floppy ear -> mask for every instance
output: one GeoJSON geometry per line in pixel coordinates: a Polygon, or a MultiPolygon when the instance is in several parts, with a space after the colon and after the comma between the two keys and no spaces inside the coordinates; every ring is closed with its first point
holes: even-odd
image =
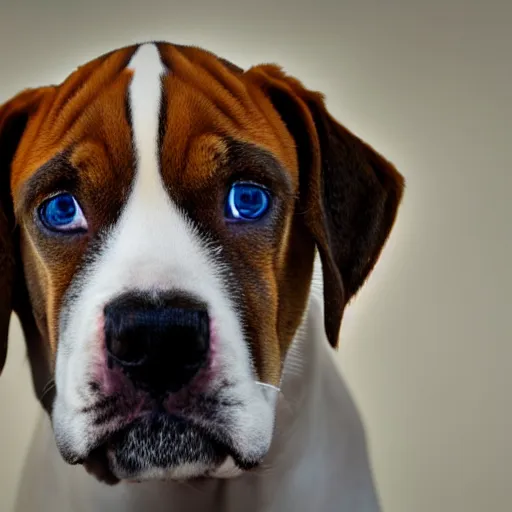
{"type": "Polygon", "coordinates": [[[321,257],[323,272],[326,334],[332,346],[337,346],[344,307],[360,288],[373,268],[392,228],[403,193],[404,179],[393,166],[372,148],[336,121],[326,110],[323,95],[308,90],[297,80],[286,75],[277,65],[262,65],[252,68],[247,72],[265,93],[279,113],[296,143],[300,172],[299,214],[303,214],[306,226],[314,240],[321,257]]]}
{"type": "MultiPolygon", "coordinates": [[[[0,374],[4,366],[7,353],[8,330],[12,311],[16,312],[20,320],[29,350],[29,357],[32,363],[42,346],[39,332],[36,326],[26,288],[19,253],[18,233],[13,211],[10,181],[11,165],[20,141],[25,131],[28,121],[38,108],[43,98],[50,88],[29,89],[22,92],[6,103],[0,106],[0,374]]],[[[31,364],[35,385],[46,378],[46,373],[35,365],[31,364]]]]}

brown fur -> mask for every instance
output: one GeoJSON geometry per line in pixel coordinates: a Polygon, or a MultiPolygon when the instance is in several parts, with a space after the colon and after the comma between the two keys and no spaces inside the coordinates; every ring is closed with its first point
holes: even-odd
{"type": "MultiPolygon", "coordinates": [[[[165,119],[160,128],[162,175],[170,195],[207,235],[222,244],[224,257],[240,281],[233,284],[243,306],[244,322],[260,379],[277,384],[283,359],[303,315],[312,274],[315,248],[320,250],[324,271],[326,333],[333,346],[337,344],[343,309],[373,268],[393,224],[402,193],[403,180],[392,165],[338,123],[327,113],[321,95],[309,90],[275,66],[261,65],[246,72],[202,49],[158,43],[162,58],[169,71],[163,80],[165,119]],[[232,177],[251,177],[255,174],[270,183],[276,196],[276,215],[257,229],[225,225],[222,207],[232,177]]],[[[46,370],[38,386],[51,375],[58,335],[58,315],[62,297],[86,255],[101,243],[101,230],[115,222],[133,179],[133,159],[126,96],[131,73],[125,68],[136,46],[110,53],[78,69],[62,85],[25,92],[0,107],[0,185],[0,260],[0,369],[5,355],[8,320],[12,309],[18,312],[25,326],[35,325],[26,336],[41,340],[35,344],[46,356],[46,370]],[[74,183],[89,224],[89,233],[70,242],[46,237],[33,221],[33,211],[49,192],[43,182],[57,175],[66,177],[67,167],[81,178],[74,183]],[[13,297],[13,291],[24,290],[25,282],[28,291],[13,297]]]]}

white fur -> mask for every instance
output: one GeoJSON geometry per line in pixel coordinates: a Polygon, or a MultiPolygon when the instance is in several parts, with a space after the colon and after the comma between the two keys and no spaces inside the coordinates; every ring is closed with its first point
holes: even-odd
{"type": "Polygon", "coordinates": [[[104,305],[121,293],[135,289],[153,292],[176,289],[191,293],[206,302],[217,329],[218,380],[211,383],[214,389],[224,376],[236,383],[228,398],[244,404],[231,417],[233,437],[242,453],[265,453],[270,443],[274,420],[274,395],[256,384],[249,353],[237,315],[222,281],[221,269],[214,255],[218,248],[202,239],[192,224],[171,200],[161,178],[158,159],[158,124],[161,92],[160,77],[165,70],[155,45],[141,46],[128,66],[134,70],[130,93],[134,143],[137,159],[136,171],[132,190],[118,222],[106,238],[100,254],[89,265],[85,274],[71,286],[75,294],[65,298],[56,367],[56,383],[57,393],[53,417],[57,443],[62,447],[71,447],[79,455],[85,455],[91,444],[89,418],[79,410],[90,403],[91,398],[83,395],[99,352],[97,330],[104,305]]]}
{"type": "Polygon", "coordinates": [[[226,459],[221,466],[220,466],[213,472],[208,475],[217,478],[233,478],[241,475],[243,473],[240,469],[236,464],[233,458],[230,456],[226,458],[226,459]]]}
{"type": "Polygon", "coordinates": [[[141,472],[136,477],[138,481],[161,480],[173,480],[180,481],[189,479],[207,472],[209,468],[208,466],[197,463],[184,463],[178,467],[169,469],[155,467],[141,472]]]}
{"type": "MultiPolygon", "coordinates": [[[[199,510],[203,512],[233,511],[256,512],[380,512],[361,419],[339,370],[334,354],[325,336],[320,294],[313,288],[309,309],[285,360],[273,445],[259,468],[235,478],[213,482],[208,479],[187,483],[155,482],[109,487],[97,481],[80,468],[72,468],[62,461],[52,442],[53,435],[45,418],[38,426],[26,461],[15,512],[95,511],[152,512],[185,512],[199,510]]],[[[234,476],[230,471],[232,467],[228,459],[212,477],[234,476]]],[[[163,476],[158,473],[144,476],[163,476]]]]}

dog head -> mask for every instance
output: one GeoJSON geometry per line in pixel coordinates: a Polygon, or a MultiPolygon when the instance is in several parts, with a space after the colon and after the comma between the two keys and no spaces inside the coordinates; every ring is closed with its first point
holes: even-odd
{"type": "Polygon", "coordinates": [[[321,94],[310,91],[275,65],[261,65],[244,71],[204,50],[162,43],[131,46],[109,53],[79,68],[60,85],[25,91],[0,107],[0,368],[5,359],[10,312],[18,313],[27,343],[36,391],[52,418],[57,445],[65,460],[107,470],[100,475],[104,479],[182,478],[221,474],[229,465],[242,470],[258,464],[267,453],[273,433],[276,392],[285,356],[306,308],[316,251],[320,253],[324,277],[325,328],[328,340],[336,347],[344,307],[362,285],[375,264],[393,224],[402,195],[403,179],[392,165],[328,114],[321,94]]]}

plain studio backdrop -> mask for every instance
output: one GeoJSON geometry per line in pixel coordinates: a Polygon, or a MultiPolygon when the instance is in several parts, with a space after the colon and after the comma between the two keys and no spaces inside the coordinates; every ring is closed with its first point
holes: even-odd
{"type": "MultiPolygon", "coordinates": [[[[266,0],[217,2],[209,0],[109,1],[0,1],[0,104],[25,87],[60,82],[75,67],[107,51],[137,41],[160,39],[206,47],[243,67],[263,62],[277,62],[309,87],[326,93],[328,107],[335,117],[393,161],[407,179],[406,195],[392,236],[372,277],[346,313],[339,354],[340,364],[366,423],[375,473],[384,512],[472,512],[512,510],[512,400],[512,310],[512,227],[512,149],[512,4],[506,0],[386,1],[353,0],[302,1],[266,0]]],[[[12,324],[9,360],[0,381],[0,511],[10,512],[37,408],[32,392],[24,349],[17,321],[12,324]]]]}

